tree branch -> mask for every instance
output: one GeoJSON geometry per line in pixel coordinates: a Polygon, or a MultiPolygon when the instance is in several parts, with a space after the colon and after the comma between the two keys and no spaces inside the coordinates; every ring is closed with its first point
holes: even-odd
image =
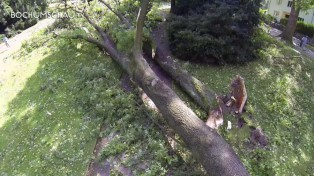
{"type": "Polygon", "coordinates": [[[132,26],[128,20],[129,19],[127,19],[120,13],[119,12],[114,10],[110,5],[111,4],[109,4],[103,0],[98,0],[102,3],[112,12],[119,18],[121,22],[125,24],[128,28],[131,28],[132,26]]]}
{"type": "Polygon", "coordinates": [[[105,47],[104,43],[103,43],[100,41],[94,38],[85,36],[83,35],[77,34],[79,35],[74,35],[68,36],[60,35],[54,32],[53,33],[54,35],[61,38],[72,39],[81,39],[93,44],[95,44],[98,48],[102,49],[106,48],[105,47]]]}
{"type": "Polygon", "coordinates": [[[213,102],[216,102],[216,96],[214,92],[206,87],[203,83],[183,69],[180,65],[175,62],[174,58],[171,53],[169,43],[167,37],[166,31],[166,27],[164,23],[160,23],[153,31],[152,37],[154,42],[156,46],[156,51],[155,60],[165,72],[171,76],[182,88],[195,102],[207,112],[209,111],[213,102]]]}
{"type": "Polygon", "coordinates": [[[143,0],[141,4],[141,7],[138,14],[136,28],[136,34],[135,38],[134,47],[133,49],[135,58],[137,58],[141,53],[142,55],[142,45],[143,31],[144,23],[148,9],[149,0],[143,0]]]}

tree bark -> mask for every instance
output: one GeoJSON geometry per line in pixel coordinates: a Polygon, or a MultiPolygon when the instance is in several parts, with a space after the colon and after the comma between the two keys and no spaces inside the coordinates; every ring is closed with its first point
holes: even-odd
{"type": "Polygon", "coordinates": [[[148,65],[142,54],[142,28],[147,11],[146,11],[149,0],[143,0],[141,9],[138,16],[136,37],[134,46],[133,59],[129,59],[126,55],[118,51],[115,45],[103,31],[98,30],[99,27],[89,19],[88,21],[95,27],[102,37],[103,41],[104,49],[136,82],[152,100],[160,111],[168,124],[182,139],[199,162],[202,164],[208,175],[227,176],[235,176],[233,175],[244,176],[249,175],[242,163],[231,147],[216,131],[205,125],[203,121],[199,119],[193,111],[185,105],[183,101],[178,97],[172,89],[167,86],[164,82],[160,80],[148,65]]]}
{"type": "Polygon", "coordinates": [[[297,5],[296,4],[295,0],[293,0],[290,14],[287,25],[286,26],[282,35],[282,39],[283,39],[290,43],[293,43],[293,37],[296,27],[299,14],[300,10],[300,7],[297,5]]]}
{"type": "Polygon", "coordinates": [[[165,29],[166,29],[165,24],[161,23],[153,32],[152,38],[155,43],[156,47],[156,54],[155,59],[157,62],[170,77],[174,79],[191,98],[201,107],[207,112],[212,108],[212,104],[216,101],[216,96],[214,92],[206,87],[201,81],[194,77],[185,70],[178,64],[174,60],[170,50],[169,49],[169,45],[165,29]]]}
{"type": "Polygon", "coordinates": [[[171,6],[170,13],[174,13],[175,9],[176,0],[175,2],[175,0],[171,0],[171,6]]]}

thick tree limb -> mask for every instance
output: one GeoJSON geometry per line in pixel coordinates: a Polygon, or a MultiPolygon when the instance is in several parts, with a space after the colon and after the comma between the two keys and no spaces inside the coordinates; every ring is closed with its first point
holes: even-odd
{"type": "Polygon", "coordinates": [[[105,47],[104,43],[103,43],[100,41],[91,37],[83,36],[84,35],[79,35],[65,36],[57,35],[58,37],[72,39],[81,39],[93,44],[94,44],[98,47],[102,49],[103,48],[105,47]]]}
{"type": "Polygon", "coordinates": [[[90,17],[83,11],[82,13],[85,18],[89,23],[91,25],[92,25],[99,34],[103,40],[104,47],[103,45],[103,47],[106,52],[115,60],[119,63],[122,68],[129,74],[131,74],[131,67],[129,67],[130,65],[130,59],[129,59],[123,54],[119,52],[117,52],[117,49],[116,49],[114,44],[110,38],[103,29],[90,19],[90,17]]]}
{"type": "Polygon", "coordinates": [[[115,10],[106,2],[104,1],[106,0],[98,0],[103,4],[112,12],[119,18],[121,22],[122,22],[129,28],[133,27],[132,26],[127,18],[125,18],[122,14],[115,10]]]}
{"type": "MultiPolygon", "coordinates": [[[[142,45],[143,33],[144,23],[146,16],[148,8],[149,2],[149,0],[143,0],[141,6],[141,7],[138,14],[136,26],[136,34],[134,44],[133,53],[135,58],[133,59],[137,60],[140,54],[141,55],[142,55],[142,45]]],[[[144,57],[142,56],[139,57],[144,57]]]]}
{"type": "Polygon", "coordinates": [[[213,107],[209,107],[216,101],[216,97],[214,92],[206,87],[203,83],[196,78],[191,75],[178,64],[175,61],[169,49],[169,46],[165,29],[165,23],[161,23],[153,32],[152,38],[155,43],[156,47],[156,58],[155,56],[157,62],[163,69],[165,71],[174,79],[191,98],[201,107],[207,112],[213,107]]]}

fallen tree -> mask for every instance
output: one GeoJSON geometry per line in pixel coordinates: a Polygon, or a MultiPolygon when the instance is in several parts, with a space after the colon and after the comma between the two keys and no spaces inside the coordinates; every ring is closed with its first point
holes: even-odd
{"type": "Polygon", "coordinates": [[[198,161],[202,164],[208,175],[240,175],[242,176],[249,175],[239,158],[228,143],[213,129],[209,127],[201,120],[197,116],[191,109],[187,107],[181,99],[177,96],[175,92],[159,79],[149,66],[143,56],[142,49],[142,39],[144,22],[148,9],[149,0],[143,0],[141,6],[138,16],[136,26],[136,33],[132,56],[128,56],[124,53],[118,50],[115,43],[111,40],[110,36],[99,26],[83,11],[81,12],[87,20],[95,29],[102,40],[98,40],[91,37],[87,37],[80,35],[72,36],[73,39],[82,39],[94,44],[98,47],[100,47],[127,72],[130,76],[144,91],[153,101],[168,124],[181,138],[198,161]]]}

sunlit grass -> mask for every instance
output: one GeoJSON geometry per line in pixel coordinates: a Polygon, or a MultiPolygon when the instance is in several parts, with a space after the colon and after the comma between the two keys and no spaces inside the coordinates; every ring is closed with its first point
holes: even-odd
{"type": "Polygon", "coordinates": [[[28,58],[23,61],[19,60],[20,59],[16,57],[13,59],[12,57],[1,61],[1,68],[0,66],[1,75],[0,77],[3,81],[0,87],[0,95],[1,99],[0,104],[0,128],[9,118],[11,118],[4,114],[8,109],[8,102],[9,102],[15,98],[16,96],[24,87],[28,78],[33,75],[36,71],[40,61],[43,57],[43,53],[37,53],[35,54],[37,55],[33,54],[28,55],[28,58]]]}

